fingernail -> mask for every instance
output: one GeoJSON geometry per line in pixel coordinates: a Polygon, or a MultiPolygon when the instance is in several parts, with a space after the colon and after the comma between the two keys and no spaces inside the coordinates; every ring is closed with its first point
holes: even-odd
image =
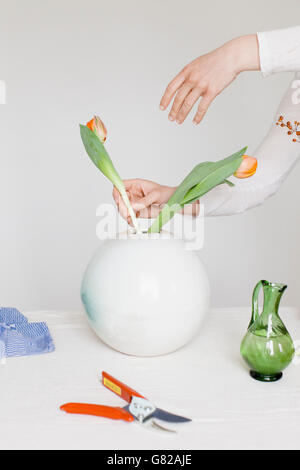
{"type": "Polygon", "coordinates": [[[176,121],[177,124],[181,124],[181,122],[178,118],[176,121]]]}
{"type": "Polygon", "coordinates": [[[160,105],[160,109],[163,110],[166,108],[162,105],[160,105]]]}
{"type": "Polygon", "coordinates": [[[174,121],[174,117],[170,115],[169,114],[169,119],[170,121],[174,121]]]}
{"type": "Polygon", "coordinates": [[[193,123],[194,125],[198,125],[198,122],[195,120],[193,120],[193,123]]]}

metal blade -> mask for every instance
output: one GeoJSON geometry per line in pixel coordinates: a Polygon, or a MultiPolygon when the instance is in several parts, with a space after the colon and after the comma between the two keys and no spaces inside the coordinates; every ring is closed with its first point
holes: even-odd
{"type": "Polygon", "coordinates": [[[134,408],[132,409],[131,404],[124,407],[125,410],[132,414],[138,421],[145,422],[149,420],[154,418],[158,419],[162,421],[173,423],[181,423],[190,422],[191,419],[171,413],[155,407],[151,403],[144,399],[135,398],[131,401],[135,400],[139,406],[139,401],[143,407],[145,401],[145,407],[147,404],[149,411],[145,413],[145,410],[135,412],[134,408]],[[139,416],[139,412],[141,413],[141,417],[139,416]]]}
{"type": "MultiPolygon", "coordinates": [[[[166,428],[154,421],[154,414],[156,413],[152,413],[143,420],[140,420],[136,417],[134,417],[136,421],[145,427],[152,430],[162,432],[173,433],[177,433],[177,431],[166,428]]],[[[126,406],[122,408],[130,413],[131,413],[129,409],[131,405],[126,405],[126,406]]]]}
{"type": "Polygon", "coordinates": [[[163,421],[174,423],[181,423],[193,421],[191,419],[187,418],[171,413],[165,411],[161,409],[157,408],[153,414],[152,413],[151,418],[156,418],[163,421]]]}
{"type": "Polygon", "coordinates": [[[156,421],[152,420],[151,421],[151,426],[154,430],[166,432],[171,433],[175,433],[176,435],[177,431],[166,428],[157,423],[156,421]]]}

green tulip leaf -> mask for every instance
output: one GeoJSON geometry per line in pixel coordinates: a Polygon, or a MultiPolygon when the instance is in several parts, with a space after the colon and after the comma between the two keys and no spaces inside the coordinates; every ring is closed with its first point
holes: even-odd
{"type": "Polygon", "coordinates": [[[228,157],[217,162],[205,162],[201,163],[194,168],[183,181],[174,193],[149,229],[149,233],[159,233],[163,225],[165,225],[176,213],[181,211],[184,206],[197,200],[218,185],[226,183],[230,186],[234,185],[227,178],[234,174],[241,164],[242,160],[247,148],[246,147],[228,157]]]}

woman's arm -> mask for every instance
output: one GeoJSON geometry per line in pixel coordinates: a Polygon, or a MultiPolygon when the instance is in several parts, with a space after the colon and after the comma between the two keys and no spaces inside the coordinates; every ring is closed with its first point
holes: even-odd
{"type": "MultiPolygon", "coordinates": [[[[202,198],[200,203],[204,204],[204,214],[210,216],[220,216],[237,214],[262,204],[266,199],[276,193],[280,186],[300,157],[300,72],[291,83],[280,105],[270,130],[267,136],[254,154],[258,161],[258,168],[256,174],[249,180],[235,180],[235,187],[231,188],[226,185],[219,186],[202,198]]],[[[166,108],[176,93],[172,109],[179,100],[179,94],[185,81],[195,77],[195,89],[211,90],[213,85],[220,84],[210,96],[211,98],[221,92],[230,82],[230,77],[234,77],[243,70],[255,70],[260,67],[264,76],[281,71],[300,71],[300,26],[283,30],[261,33],[257,35],[238,38],[207,55],[199,58],[188,66],[170,83],[162,100],[162,107],[166,108]],[[219,74],[225,75],[218,81],[219,74]],[[198,75],[196,80],[195,70],[198,75]]],[[[140,194],[132,193],[133,200],[142,198],[146,209],[140,213],[140,217],[151,217],[150,212],[154,210],[152,217],[156,216],[158,211],[176,189],[154,183],[149,186],[145,180],[131,180],[129,184],[136,183],[139,188],[140,194]],[[151,192],[155,191],[154,197],[151,192]]],[[[179,113],[183,120],[191,109],[193,103],[185,104],[188,96],[183,99],[179,113]]],[[[202,100],[200,104],[200,111],[197,115],[197,123],[201,120],[208,107],[201,108],[202,100]]],[[[193,214],[197,213],[199,207],[195,204],[191,209],[193,214]]],[[[117,201],[118,196],[115,189],[114,194],[117,201]]],[[[131,196],[131,188],[128,191],[131,196]]]]}
{"type": "Polygon", "coordinates": [[[256,174],[249,180],[236,180],[234,188],[230,188],[224,185],[218,187],[203,197],[200,202],[204,204],[204,213],[208,216],[220,216],[237,214],[262,204],[268,198],[277,192],[281,185],[297,162],[300,156],[300,73],[299,77],[292,80],[284,97],[281,102],[269,132],[266,137],[253,155],[258,159],[258,166],[256,174]]]}
{"type": "MultiPolygon", "coordinates": [[[[254,154],[258,161],[258,169],[255,175],[249,181],[238,180],[234,188],[223,185],[216,188],[201,199],[204,206],[204,213],[209,216],[237,214],[262,204],[267,198],[275,194],[299,158],[300,154],[300,125],[295,124],[300,121],[300,73],[291,83],[280,105],[270,130],[267,136],[254,154]],[[293,129],[283,126],[283,122],[290,123],[293,129]],[[281,115],[285,121],[275,124],[281,115]]],[[[300,72],[300,26],[274,31],[258,33],[254,40],[253,35],[235,39],[221,47],[222,54],[209,53],[213,65],[211,74],[206,73],[205,62],[203,67],[201,57],[188,66],[187,71],[197,69],[199,75],[197,83],[201,85],[203,79],[209,77],[208,89],[214,88],[215,83],[219,83],[217,88],[219,93],[225,88],[230,76],[236,77],[241,71],[261,69],[263,76],[267,76],[273,73],[285,71],[300,72]],[[214,73],[217,69],[226,71],[222,82],[218,82],[214,73]]],[[[162,102],[164,106],[168,104],[176,87],[178,91],[173,104],[173,109],[176,101],[180,101],[179,97],[182,92],[182,88],[178,90],[178,79],[180,75],[169,85],[167,93],[167,100],[162,102]]],[[[183,102],[179,114],[181,123],[187,114],[184,110],[188,108],[183,102]]],[[[201,108],[200,116],[197,122],[201,120],[207,109],[201,108]]],[[[213,93],[214,98],[218,93],[213,93]]]]}
{"type": "Polygon", "coordinates": [[[213,51],[199,57],[185,67],[168,85],[160,103],[160,108],[165,111],[174,97],[173,105],[169,114],[169,120],[182,124],[197,101],[201,97],[196,114],[194,118],[194,123],[199,124],[203,118],[208,108],[217,95],[221,93],[242,71],[259,70],[260,68],[257,36],[254,34],[236,38],[213,51]]]}
{"type": "MultiPolygon", "coordinates": [[[[237,181],[235,189],[221,186],[203,197],[201,201],[204,205],[204,214],[213,216],[237,214],[262,204],[266,199],[276,193],[300,157],[300,125],[296,125],[300,122],[300,73],[298,73],[290,84],[286,93],[279,106],[269,133],[254,154],[258,161],[258,169],[255,175],[248,181],[237,181]],[[282,115],[282,122],[277,122],[282,115]],[[288,122],[290,127],[286,126],[288,122]]],[[[259,55],[262,74],[266,76],[277,72],[290,71],[300,72],[300,26],[291,28],[267,32],[258,33],[259,55]]]]}
{"type": "Polygon", "coordinates": [[[194,124],[199,124],[203,118],[213,100],[243,71],[249,71],[262,70],[263,75],[267,76],[273,73],[285,71],[300,71],[300,26],[290,28],[260,33],[235,38],[213,51],[199,57],[186,66],[168,85],[160,103],[160,109],[165,110],[174,98],[169,116],[170,120],[182,124],[193,107],[201,97],[194,120],[194,124]]]}

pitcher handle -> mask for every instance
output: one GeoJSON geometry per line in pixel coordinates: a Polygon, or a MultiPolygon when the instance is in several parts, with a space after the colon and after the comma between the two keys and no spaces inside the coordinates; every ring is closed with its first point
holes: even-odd
{"type": "Polygon", "coordinates": [[[265,287],[264,286],[265,281],[261,280],[263,281],[258,282],[258,283],[255,287],[253,292],[252,303],[252,315],[251,320],[249,324],[248,329],[252,326],[259,316],[259,314],[260,316],[259,309],[258,299],[261,288],[265,287]]]}

